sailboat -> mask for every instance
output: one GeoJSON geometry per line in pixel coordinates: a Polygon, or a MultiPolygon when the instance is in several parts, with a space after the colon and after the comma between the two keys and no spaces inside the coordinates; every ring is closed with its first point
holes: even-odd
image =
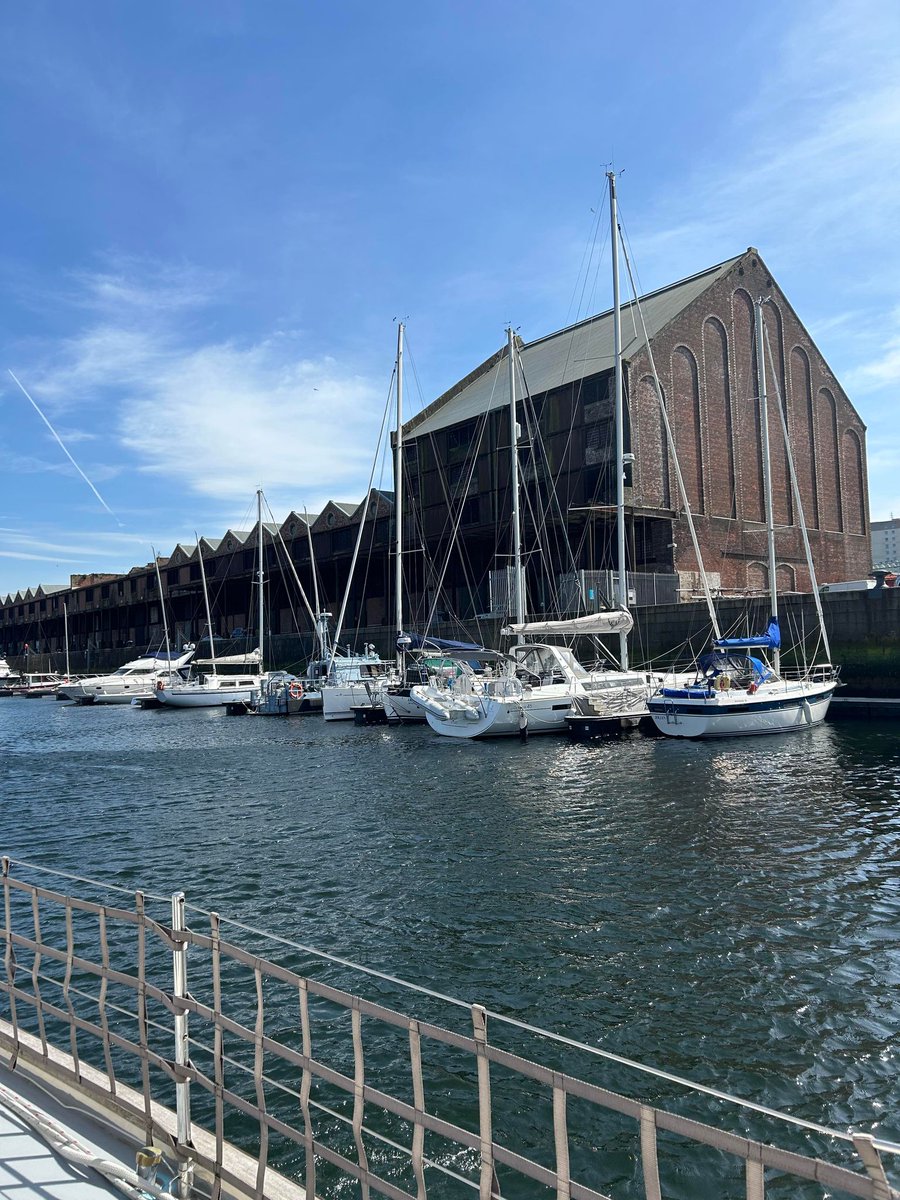
{"type": "Polygon", "coordinates": [[[513,592],[516,620],[501,632],[516,639],[516,644],[498,663],[498,670],[460,671],[446,689],[433,685],[413,687],[410,696],[421,706],[432,729],[443,736],[468,738],[566,732],[570,717],[577,717],[595,733],[598,722],[613,731],[637,723],[647,712],[646,701],[655,684],[649,673],[629,670],[627,636],[634,624],[628,608],[625,570],[623,404],[618,285],[618,237],[615,203],[615,176],[608,172],[612,222],[615,233],[613,282],[615,299],[618,553],[619,561],[617,609],[581,616],[573,619],[527,622],[519,497],[517,397],[516,377],[517,355],[514,332],[508,328],[513,556],[513,592]],[[600,636],[618,633],[621,650],[618,669],[587,670],[566,645],[522,639],[553,636],[571,640],[580,636],[600,636]]]}
{"type": "MultiPolygon", "coordinates": [[[[764,633],[742,637],[722,637],[695,537],[694,546],[701,573],[714,635],[711,649],[699,658],[693,680],[665,683],[647,704],[655,725],[666,736],[686,738],[722,737],[784,732],[809,728],[823,722],[838,681],[837,671],[830,662],[830,651],[781,397],[777,399],[791,482],[827,661],[818,665],[790,670],[781,670],[781,631],[779,623],[776,560],[764,345],[763,298],[755,304],[755,333],[766,524],[771,618],[764,633]]],[[[682,501],[693,536],[693,523],[686,495],[682,490],[682,501]]],[[[676,474],[681,485],[680,471],[675,457],[676,474]]]]}
{"type": "Polygon", "coordinates": [[[208,624],[210,631],[211,657],[207,660],[196,660],[198,665],[211,666],[211,671],[200,678],[185,680],[172,677],[157,683],[156,699],[165,707],[180,708],[216,707],[240,703],[249,704],[259,692],[266,677],[262,669],[264,648],[264,565],[263,548],[262,491],[257,489],[258,556],[258,648],[247,653],[220,657],[215,656],[207,587],[201,549],[198,542],[198,552],[208,624]],[[260,671],[251,674],[227,671],[220,673],[220,668],[256,666],[260,671]]]}

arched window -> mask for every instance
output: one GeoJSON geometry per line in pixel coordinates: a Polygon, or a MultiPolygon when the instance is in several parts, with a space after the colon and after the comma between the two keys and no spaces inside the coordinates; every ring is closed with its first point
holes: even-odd
{"type": "Polygon", "coordinates": [[[841,480],[836,401],[829,389],[820,387],[817,399],[817,432],[820,451],[820,485],[819,490],[821,525],[823,529],[838,531],[844,530],[841,505],[841,480]]]}
{"type": "Polygon", "coordinates": [[[747,564],[747,590],[752,593],[763,593],[768,592],[769,588],[768,577],[768,569],[765,563],[759,562],[751,562],[747,564]]]}
{"type": "Polygon", "coordinates": [[[776,566],[776,581],[778,592],[782,594],[796,591],[796,573],[793,565],[781,563],[776,566]]]}
{"type": "Polygon", "coordinates": [[[758,395],[755,365],[754,304],[750,294],[742,287],[733,293],[732,304],[734,335],[735,380],[734,391],[734,430],[737,449],[737,466],[739,501],[738,512],[742,519],[761,522],[765,521],[761,442],[758,395]]]}
{"type": "Polygon", "coordinates": [[[865,492],[862,441],[855,429],[846,429],[842,436],[842,481],[843,503],[842,508],[845,515],[845,531],[852,534],[864,534],[866,526],[865,513],[865,492]]]}
{"type": "Polygon", "coordinates": [[[727,332],[721,321],[714,317],[707,317],[703,327],[703,356],[708,435],[710,451],[708,458],[707,486],[710,515],[736,517],[736,492],[732,404],[727,332]]]}
{"type": "Polygon", "coordinates": [[[705,512],[700,400],[698,370],[695,357],[688,347],[681,345],[676,347],[672,357],[672,398],[670,412],[674,443],[692,512],[705,512]]]}
{"type": "Polygon", "coordinates": [[[805,522],[809,528],[819,528],[820,521],[818,496],[815,421],[810,361],[804,348],[795,345],[790,356],[791,404],[789,421],[795,466],[802,503],[805,522]]]}

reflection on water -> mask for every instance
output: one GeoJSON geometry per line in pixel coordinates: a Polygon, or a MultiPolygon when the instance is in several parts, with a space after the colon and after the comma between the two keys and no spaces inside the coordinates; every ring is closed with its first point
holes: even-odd
{"type": "MultiPolygon", "coordinates": [[[[234,720],[221,713],[78,709],[43,701],[2,700],[0,708],[3,853],[161,893],[183,887],[194,902],[416,981],[826,1124],[855,1125],[900,1139],[895,1039],[900,998],[900,742],[894,725],[832,725],[786,737],[706,744],[636,739],[586,746],[535,737],[525,743],[459,743],[420,729],[358,729],[317,720],[234,720]]],[[[638,1092],[645,1082],[618,1080],[638,1092]]]]}

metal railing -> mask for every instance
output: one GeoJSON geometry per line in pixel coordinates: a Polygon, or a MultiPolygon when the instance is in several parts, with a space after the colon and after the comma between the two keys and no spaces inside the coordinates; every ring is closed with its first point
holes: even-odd
{"type": "Polygon", "coordinates": [[[897,1200],[880,1158],[900,1148],[865,1134],[843,1133],[793,1118],[553,1034],[278,938],[271,939],[303,972],[238,946],[236,935],[270,936],[185,905],[183,893],[168,899],[82,880],[115,902],[91,900],[70,893],[74,877],[2,859],[4,972],[0,979],[0,1043],[12,1065],[44,1066],[53,1076],[129,1117],[137,1136],[162,1144],[181,1162],[190,1161],[215,1197],[223,1188],[246,1197],[285,1196],[285,1175],[304,1182],[307,1196],[339,1194],[354,1180],[362,1200],[376,1192],[393,1200],[420,1200],[472,1189],[481,1199],[554,1194],[557,1200],[603,1200],[604,1119],[617,1122],[614,1140],[632,1147],[635,1185],[648,1200],[661,1200],[668,1150],[715,1151],[740,1169],[747,1200],[764,1200],[768,1189],[796,1197],[799,1180],[827,1191],[879,1200],[897,1200]],[[741,1105],[754,1119],[781,1121],[843,1151],[846,1165],[785,1148],[634,1099],[560,1069],[560,1058],[572,1053],[641,1071],[659,1084],[689,1087],[702,1098],[741,1105]],[[438,1000],[464,1019],[460,1029],[418,1018],[313,976],[321,963],[361,972],[371,990],[400,989],[421,1009],[438,1000]],[[533,1113],[517,1148],[503,1103],[533,1113]],[[237,1135],[246,1153],[243,1171],[235,1167],[225,1130],[237,1135]],[[544,1066],[518,1050],[540,1045],[553,1063],[544,1066]],[[489,1034],[489,1025],[518,1039],[509,1050],[489,1034]],[[545,1121],[545,1142],[533,1133],[545,1121]]]}

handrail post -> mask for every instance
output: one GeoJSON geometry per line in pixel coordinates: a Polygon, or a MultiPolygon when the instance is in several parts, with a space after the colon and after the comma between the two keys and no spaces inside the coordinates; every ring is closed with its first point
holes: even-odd
{"type": "MultiPolygon", "coordinates": [[[[177,1143],[181,1146],[189,1146],[191,1142],[190,1080],[184,1079],[176,1082],[177,1143]]],[[[176,1002],[187,997],[187,943],[182,943],[173,950],[173,998],[176,1002]]],[[[175,1066],[187,1066],[189,1061],[188,1040],[188,1015],[186,1011],[179,1012],[176,1007],[174,1019],[175,1045],[175,1066]]],[[[185,895],[183,891],[172,894],[172,929],[175,933],[185,931],[185,895]]]]}

